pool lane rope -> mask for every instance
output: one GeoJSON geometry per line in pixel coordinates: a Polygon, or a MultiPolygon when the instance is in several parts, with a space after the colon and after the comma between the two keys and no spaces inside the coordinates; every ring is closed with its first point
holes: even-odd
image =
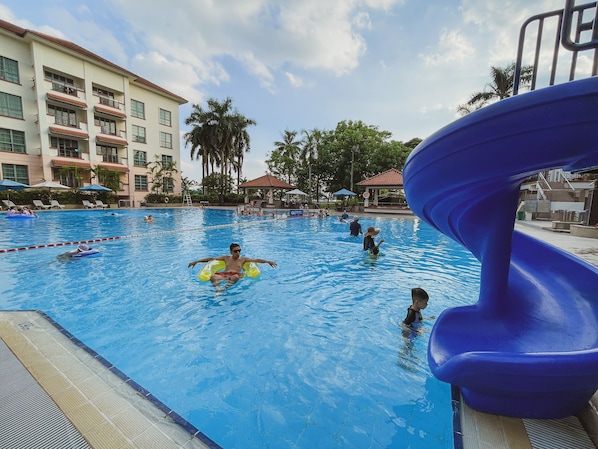
{"type": "Polygon", "coordinates": [[[26,246],[4,249],[0,249],[0,253],[4,253],[36,249],[67,246],[92,243],[96,242],[109,241],[132,238],[144,237],[175,233],[189,232],[209,229],[213,229],[243,225],[256,224],[264,221],[258,222],[248,222],[232,223],[210,226],[205,226],[197,228],[193,228],[178,230],[161,231],[146,233],[142,233],[119,236],[106,237],[91,239],[86,239],[77,241],[63,242],[26,246]]]}
{"type": "MultiPolygon", "coordinates": [[[[208,226],[178,230],[160,231],[156,232],[132,234],[130,235],[106,237],[91,239],[86,239],[77,241],[63,242],[17,247],[5,249],[0,249],[0,253],[5,253],[29,250],[36,249],[58,247],[75,245],[92,243],[106,241],[152,236],[175,233],[191,232],[196,231],[246,225],[254,225],[261,224],[270,220],[262,220],[258,221],[253,221],[230,223],[220,225],[208,226]]],[[[299,216],[291,218],[310,218],[313,216],[299,216]]]]}

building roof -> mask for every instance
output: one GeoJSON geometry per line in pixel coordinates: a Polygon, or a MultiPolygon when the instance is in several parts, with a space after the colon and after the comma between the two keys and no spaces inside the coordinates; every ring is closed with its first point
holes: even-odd
{"type": "Polygon", "coordinates": [[[268,174],[261,177],[244,183],[238,186],[241,188],[266,188],[289,189],[293,189],[296,187],[289,184],[271,175],[268,174]]]}
{"type": "Polygon", "coordinates": [[[363,187],[382,187],[386,188],[401,187],[403,186],[403,177],[402,173],[398,170],[394,169],[390,169],[386,171],[367,179],[363,181],[358,182],[356,185],[363,187]]]}
{"type": "Polygon", "coordinates": [[[14,34],[24,39],[29,34],[36,37],[64,48],[65,49],[82,55],[94,61],[110,67],[115,70],[122,72],[126,76],[132,78],[132,82],[171,97],[181,104],[187,103],[187,100],[117,65],[69,41],[32,30],[19,27],[6,21],[0,19],[0,29],[14,34]]]}

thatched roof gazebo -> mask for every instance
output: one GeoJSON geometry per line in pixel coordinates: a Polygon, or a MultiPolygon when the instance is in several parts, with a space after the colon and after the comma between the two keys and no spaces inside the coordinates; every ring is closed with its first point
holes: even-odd
{"type": "Polygon", "coordinates": [[[252,190],[267,190],[268,205],[273,204],[273,189],[280,189],[284,190],[295,189],[295,186],[289,184],[271,175],[268,174],[263,176],[239,185],[239,188],[244,189],[245,197],[245,204],[249,203],[249,192],[252,190]]]}
{"type": "Polygon", "coordinates": [[[365,187],[366,190],[363,195],[364,199],[364,211],[381,212],[397,213],[403,211],[411,212],[409,208],[403,206],[379,208],[378,200],[380,189],[403,189],[403,177],[401,172],[396,169],[390,169],[356,184],[356,186],[365,187]],[[370,197],[372,197],[372,207],[369,203],[370,197]]]}

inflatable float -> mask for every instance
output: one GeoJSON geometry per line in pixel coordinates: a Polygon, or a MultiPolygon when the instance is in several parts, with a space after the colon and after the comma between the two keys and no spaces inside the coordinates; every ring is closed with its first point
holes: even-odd
{"type": "Polygon", "coordinates": [[[87,245],[83,244],[80,244],[77,248],[77,249],[66,254],[71,258],[80,258],[94,256],[98,255],[101,253],[98,249],[92,248],[87,245]]]}
{"type": "Polygon", "coordinates": [[[15,214],[13,215],[7,215],[6,218],[9,219],[35,219],[38,217],[34,215],[22,214],[15,214]]]}
{"type": "Polygon", "coordinates": [[[100,250],[94,249],[90,249],[86,251],[81,251],[73,252],[70,257],[73,258],[79,258],[93,256],[101,254],[100,250]]]}
{"type": "MultiPolygon", "coordinates": [[[[202,281],[208,281],[215,272],[220,271],[225,268],[226,264],[223,260],[211,260],[204,265],[200,271],[198,275],[198,279],[202,281]]],[[[243,264],[243,271],[244,269],[243,277],[247,276],[251,278],[254,278],[259,276],[261,272],[259,267],[257,263],[253,262],[247,262],[243,264]]]]}

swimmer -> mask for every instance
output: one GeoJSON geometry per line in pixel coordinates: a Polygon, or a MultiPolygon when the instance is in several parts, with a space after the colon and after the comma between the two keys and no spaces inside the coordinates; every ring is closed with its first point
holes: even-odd
{"type": "Polygon", "coordinates": [[[378,244],[376,244],[373,237],[380,233],[380,229],[375,229],[374,227],[370,226],[365,234],[364,233],[363,251],[369,251],[371,256],[377,256],[379,253],[379,249],[380,245],[384,242],[384,239],[381,239],[378,244]]]}
{"type": "Polygon", "coordinates": [[[153,222],[154,220],[152,215],[149,215],[144,217],[144,221],[149,222],[153,222]]]}
{"type": "Polygon", "coordinates": [[[362,230],[361,224],[359,222],[359,217],[354,217],[352,222],[350,224],[350,235],[356,237],[358,237],[358,235],[363,233],[362,230]]]}
{"type": "Polygon", "coordinates": [[[93,249],[92,248],[85,244],[80,244],[76,249],[59,255],[59,256],[56,257],[59,259],[65,259],[67,260],[73,258],[73,256],[83,252],[91,251],[93,249]]]}
{"type": "Polygon", "coordinates": [[[215,260],[225,261],[225,266],[223,271],[219,271],[212,274],[210,280],[216,289],[220,289],[220,283],[224,281],[228,281],[224,288],[229,287],[237,282],[243,275],[243,265],[248,262],[263,263],[267,263],[273,267],[277,266],[276,262],[264,259],[255,258],[241,257],[241,248],[239,244],[235,243],[231,243],[230,248],[231,255],[226,255],[215,257],[209,257],[196,260],[189,263],[188,266],[190,268],[194,267],[197,263],[203,263],[215,260]]]}

